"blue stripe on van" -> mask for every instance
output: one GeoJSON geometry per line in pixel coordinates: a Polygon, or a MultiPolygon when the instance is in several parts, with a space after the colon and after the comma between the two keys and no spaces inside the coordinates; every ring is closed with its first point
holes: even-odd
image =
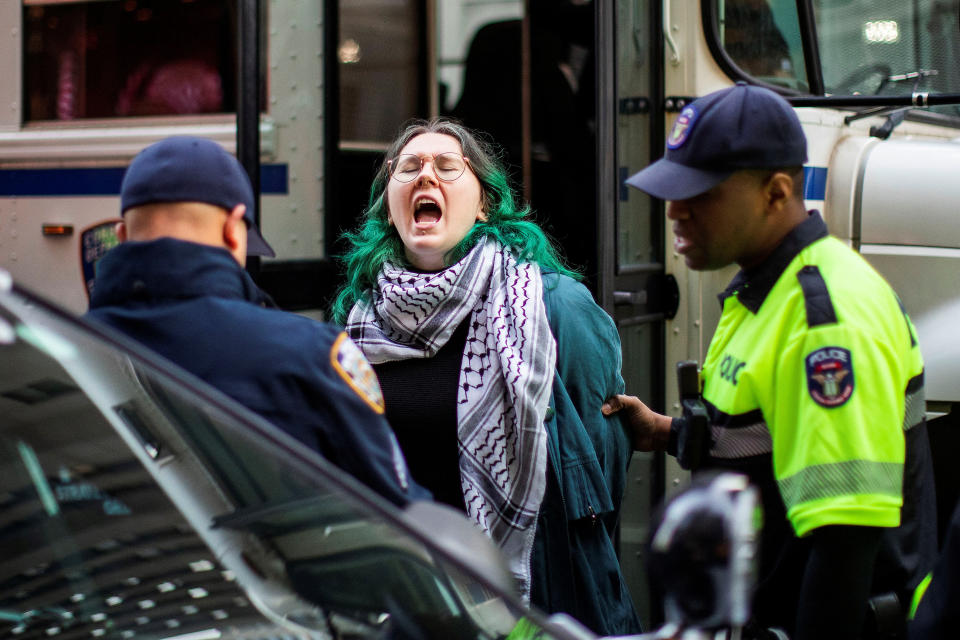
{"type": "MultiPolygon", "coordinates": [[[[0,169],[0,197],[73,196],[119,196],[125,166],[104,168],[0,169]]],[[[266,164],[261,166],[261,193],[273,195],[284,195],[288,193],[288,164],[266,164]]]]}
{"type": "Polygon", "coordinates": [[[825,195],[827,176],[827,167],[804,166],[804,200],[824,201],[825,195]]]}
{"type": "Polygon", "coordinates": [[[275,195],[285,195],[289,193],[288,186],[288,164],[266,164],[261,166],[260,176],[261,182],[261,193],[275,195]]]}

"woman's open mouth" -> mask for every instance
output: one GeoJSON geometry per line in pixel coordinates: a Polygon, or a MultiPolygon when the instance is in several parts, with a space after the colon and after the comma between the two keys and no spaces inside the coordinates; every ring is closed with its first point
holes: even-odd
{"type": "Polygon", "coordinates": [[[417,226],[424,225],[428,226],[438,223],[442,216],[442,212],[437,202],[431,198],[425,197],[416,199],[414,213],[414,221],[417,226]]]}

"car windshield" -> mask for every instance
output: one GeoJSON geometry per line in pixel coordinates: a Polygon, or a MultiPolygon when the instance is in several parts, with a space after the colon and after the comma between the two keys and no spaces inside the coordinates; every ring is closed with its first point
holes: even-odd
{"type": "Polygon", "coordinates": [[[435,505],[418,503],[401,512],[280,432],[209,388],[114,335],[90,328],[26,293],[0,286],[0,464],[0,540],[6,556],[0,567],[0,636],[20,638],[213,638],[346,637],[501,638],[508,637],[567,637],[561,628],[548,635],[538,626],[546,623],[495,580],[466,568],[449,549],[448,519],[436,518],[435,505]]]}

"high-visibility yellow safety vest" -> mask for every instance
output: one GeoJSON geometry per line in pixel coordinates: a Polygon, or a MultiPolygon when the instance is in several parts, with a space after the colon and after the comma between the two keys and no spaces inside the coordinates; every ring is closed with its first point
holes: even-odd
{"type": "Polygon", "coordinates": [[[796,535],[801,536],[823,525],[899,526],[903,494],[905,433],[924,418],[923,363],[914,328],[890,286],[862,257],[835,238],[828,236],[818,215],[778,249],[784,268],[767,279],[738,276],[722,297],[723,311],[702,369],[703,396],[711,412],[714,443],[710,453],[713,458],[737,459],[772,453],[773,475],[796,535]],[[815,227],[820,237],[805,245],[815,227]]]}

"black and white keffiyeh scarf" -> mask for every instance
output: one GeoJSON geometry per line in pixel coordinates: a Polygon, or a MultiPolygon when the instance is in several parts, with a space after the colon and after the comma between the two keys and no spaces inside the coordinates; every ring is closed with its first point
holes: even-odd
{"type": "Polygon", "coordinates": [[[544,424],[556,362],[556,344],[548,323],[542,295],[543,283],[538,265],[520,262],[495,240],[486,239],[478,243],[461,261],[437,273],[412,272],[387,263],[382,269],[370,300],[357,303],[348,316],[347,332],[372,363],[434,356],[468,315],[469,327],[460,373],[457,406],[460,474],[468,514],[503,550],[525,598],[529,597],[531,555],[538,513],[546,487],[547,436],[544,424]]]}

